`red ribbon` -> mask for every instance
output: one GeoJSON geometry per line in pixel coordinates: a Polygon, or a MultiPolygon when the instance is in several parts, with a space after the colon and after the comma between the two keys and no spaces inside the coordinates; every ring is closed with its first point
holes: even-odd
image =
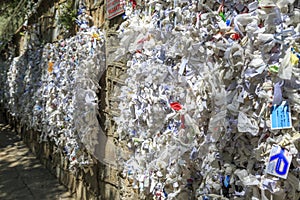
{"type": "Polygon", "coordinates": [[[237,40],[240,39],[240,35],[237,33],[233,33],[231,36],[231,37],[233,40],[237,40]]]}
{"type": "Polygon", "coordinates": [[[185,127],[185,119],[184,115],[181,115],[181,128],[184,129],[185,127]]]}
{"type": "Polygon", "coordinates": [[[172,102],[174,103],[170,103],[171,108],[177,111],[181,110],[182,108],[181,104],[177,102],[172,102]]]}
{"type": "Polygon", "coordinates": [[[135,9],[137,5],[136,0],[130,0],[131,4],[132,4],[132,8],[135,9]]]}

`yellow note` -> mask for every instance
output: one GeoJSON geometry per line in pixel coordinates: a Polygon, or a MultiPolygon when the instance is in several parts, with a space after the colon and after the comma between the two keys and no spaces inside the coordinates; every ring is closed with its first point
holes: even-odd
{"type": "Polygon", "coordinates": [[[293,65],[297,65],[299,61],[299,59],[295,54],[291,53],[290,60],[290,61],[293,65]]]}
{"type": "Polygon", "coordinates": [[[54,64],[53,62],[48,62],[48,72],[51,73],[53,72],[53,68],[54,64]]]}
{"type": "Polygon", "coordinates": [[[99,40],[100,39],[99,34],[95,33],[92,34],[92,38],[93,38],[97,40],[99,40]]]}

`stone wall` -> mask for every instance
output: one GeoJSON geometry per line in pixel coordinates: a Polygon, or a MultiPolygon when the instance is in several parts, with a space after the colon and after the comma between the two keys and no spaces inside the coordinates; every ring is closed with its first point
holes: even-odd
{"type": "MultiPolygon", "coordinates": [[[[25,126],[22,126],[18,119],[6,113],[6,117],[11,125],[21,137],[26,144],[46,168],[59,179],[59,181],[69,189],[77,199],[86,199],[90,200],[97,199],[111,199],[115,200],[120,198],[119,189],[119,181],[118,171],[116,167],[100,161],[93,157],[93,165],[86,171],[79,169],[76,173],[72,173],[68,168],[69,162],[61,151],[57,151],[57,148],[54,143],[50,141],[44,142],[39,142],[40,133],[29,129],[25,126]]],[[[58,19],[59,9],[60,5],[64,4],[67,0],[57,0],[49,4],[42,4],[49,1],[43,1],[38,9],[36,14],[32,16],[28,21],[28,29],[32,25],[39,26],[40,39],[44,42],[51,42],[59,40],[63,36],[59,29],[58,19]]],[[[103,117],[100,122],[104,128],[105,118],[111,122],[113,115],[110,109],[111,96],[114,87],[111,84],[114,78],[118,79],[118,76],[113,77],[109,69],[101,80],[101,86],[106,89],[107,93],[101,94],[100,112],[103,117]]],[[[86,0],[88,13],[93,17],[93,25],[99,28],[108,28],[105,18],[105,0],[86,0]]],[[[19,28],[14,36],[14,43],[16,50],[16,55],[21,54],[24,50],[26,38],[23,28],[19,28]]],[[[113,135],[114,131],[114,125],[112,124],[106,127],[106,133],[110,142],[113,143],[114,139],[113,135]]],[[[119,17],[109,23],[116,24],[123,20],[119,17]]],[[[77,0],[73,0],[74,6],[80,2],[77,0]]],[[[113,146],[106,149],[107,152],[112,151],[113,146]]],[[[115,65],[110,65],[110,69],[115,68],[115,65]]],[[[113,29],[115,30],[116,25],[113,29]]]]}

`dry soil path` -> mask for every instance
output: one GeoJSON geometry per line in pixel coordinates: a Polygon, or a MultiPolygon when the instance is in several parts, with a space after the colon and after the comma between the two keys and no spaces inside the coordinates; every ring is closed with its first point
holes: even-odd
{"type": "Polygon", "coordinates": [[[48,170],[44,168],[21,140],[19,136],[12,130],[10,126],[6,124],[0,112],[0,200],[61,200],[73,200],[73,198],[64,186],[60,185],[58,181],[48,170]]]}

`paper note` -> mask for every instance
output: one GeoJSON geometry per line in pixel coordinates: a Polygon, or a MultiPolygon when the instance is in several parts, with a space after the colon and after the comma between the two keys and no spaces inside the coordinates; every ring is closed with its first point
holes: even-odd
{"type": "Polygon", "coordinates": [[[286,179],[287,177],[290,166],[292,160],[292,156],[287,150],[280,147],[281,146],[274,145],[273,146],[270,153],[269,161],[267,167],[267,173],[281,178],[286,179]]]}
{"type": "Polygon", "coordinates": [[[288,103],[285,101],[283,101],[281,105],[273,105],[271,109],[271,129],[283,129],[292,128],[292,124],[291,117],[290,109],[288,103]]]}

